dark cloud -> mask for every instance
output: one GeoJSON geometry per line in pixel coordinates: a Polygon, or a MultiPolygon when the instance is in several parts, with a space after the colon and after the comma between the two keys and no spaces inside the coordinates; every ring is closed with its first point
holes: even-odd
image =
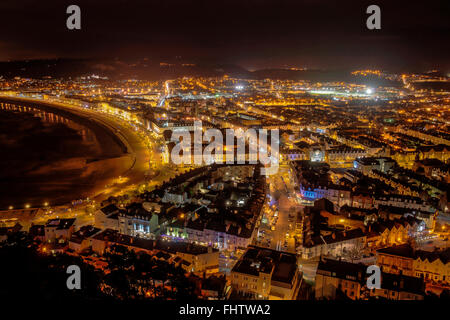
{"type": "Polygon", "coordinates": [[[0,60],[63,57],[151,57],[155,58],[180,56],[186,59],[216,61],[242,64],[246,66],[305,65],[316,67],[371,65],[375,66],[428,68],[438,66],[449,69],[448,53],[450,46],[450,1],[431,0],[418,2],[399,0],[363,1],[239,0],[146,0],[108,1],[104,0],[48,1],[21,0],[13,2],[0,3],[0,60]],[[375,2],[382,9],[382,30],[370,31],[365,28],[365,9],[375,2]],[[78,4],[82,10],[82,31],[70,31],[65,28],[66,9],[69,4],[78,4]]]}

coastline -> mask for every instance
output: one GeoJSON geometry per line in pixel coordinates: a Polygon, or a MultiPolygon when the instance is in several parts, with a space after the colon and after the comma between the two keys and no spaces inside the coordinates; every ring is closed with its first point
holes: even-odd
{"type": "Polygon", "coordinates": [[[102,194],[102,190],[116,177],[126,172],[132,168],[136,160],[130,145],[123,141],[123,137],[119,138],[113,128],[92,118],[87,114],[83,117],[78,110],[73,110],[54,104],[23,99],[8,98],[0,97],[0,102],[33,107],[40,110],[60,115],[90,129],[96,137],[99,151],[95,156],[77,157],[48,163],[45,168],[41,167],[36,170],[39,174],[24,176],[14,180],[5,180],[0,183],[0,188],[5,192],[0,203],[0,209],[7,209],[10,205],[19,208],[29,204],[33,207],[41,207],[44,202],[49,202],[53,206],[65,205],[76,199],[81,199],[102,194]],[[68,165],[63,165],[66,160],[68,165]]]}

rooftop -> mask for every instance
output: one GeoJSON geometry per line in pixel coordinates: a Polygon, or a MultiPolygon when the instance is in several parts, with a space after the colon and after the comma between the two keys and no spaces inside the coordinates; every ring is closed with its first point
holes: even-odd
{"type": "Polygon", "coordinates": [[[291,283],[295,275],[297,268],[297,260],[295,254],[287,253],[265,248],[253,246],[249,246],[245,253],[232,269],[232,272],[236,272],[246,274],[257,276],[261,273],[271,274],[271,279],[278,282],[291,283]]]}

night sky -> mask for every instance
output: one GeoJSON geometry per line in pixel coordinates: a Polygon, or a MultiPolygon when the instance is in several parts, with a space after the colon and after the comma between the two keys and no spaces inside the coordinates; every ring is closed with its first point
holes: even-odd
{"type": "Polygon", "coordinates": [[[450,73],[450,0],[409,1],[399,0],[378,1],[264,0],[139,0],[75,0],[67,1],[9,0],[0,2],[0,60],[48,58],[139,58],[160,59],[180,57],[183,61],[200,62],[204,61],[237,64],[250,69],[257,68],[291,66],[315,68],[360,67],[378,67],[396,69],[410,68],[415,70],[437,68],[450,73]],[[76,31],[66,29],[66,9],[71,3],[81,6],[82,20],[82,30],[76,31]],[[366,7],[374,3],[381,7],[382,29],[373,31],[366,29],[366,7]]]}

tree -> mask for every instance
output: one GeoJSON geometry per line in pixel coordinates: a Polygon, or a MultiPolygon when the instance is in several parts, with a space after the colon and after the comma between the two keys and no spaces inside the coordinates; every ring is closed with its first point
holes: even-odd
{"type": "Polygon", "coordinates": [[[353,246],[349,248],[351,249],[345,250],[343,252],[344,257],[348,260],[351,260],[352,264],[355,260],[358,260],[362,258],[364,249],[364,245],[360,242],[356,242],[358,243],[353,246]]]}

